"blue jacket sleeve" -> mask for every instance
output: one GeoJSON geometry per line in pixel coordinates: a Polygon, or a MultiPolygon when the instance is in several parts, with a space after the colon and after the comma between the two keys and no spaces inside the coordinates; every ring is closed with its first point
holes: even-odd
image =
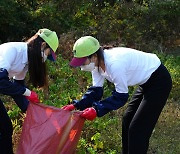
{"type": "Polygon", "coordinates": [[[124,106],[128,99],[128,95],[129,97],[128,93],[119,93],[115,91],[113,91],[112,94],[113,95],[103,100],[98,102],[94,102],[93,105],[93,106],[96,110],[97,112],[97,116],[100,117],[104,116],[107,113],[113,110],[115,110],[123,106],[124,106]]]}
{"type": "MultiPolygon", "coordinates": [[[[20,109],[24,112],[26,112],[27,108],[29,104],[29,102],[26,98],[26,97],[20,94],[21,95],[11,95],[11,96],[14,100],[20,109]]],[[[25,83],[24,80],[15,80],[13,81],[25,87],[25,83]]]]}
{"type": "Polygon", "coordinates": [[[25,87],[17,82],[12,82],[9,80],[8,73],[6,69],[0,68],[0,93],[7,95],[18,95],[22,94],[20,95],[24,94],[24,93],[26,89],[25,87]]]}
{"type": "Polygon", "coordinates": [[[98,87],[90,86],[92,87],[88,88],[87,92],[83,95],[82,99],[78,101],[79,100],[74,100],[73,103],[77,109],[82,110],[83,110],[89,107],[92,107],[93,102],[95,102],[101,100],[101,99],[103,95],[103,89],[102,87],[98,87]]]}
{"type": "Polygon", "coordinates": [[[27,108],[29,104],[29,102],[26,98],[25,96],[21,95],[12,95],[11,97],[13,98],[15,102],[18,106],[23,112],[26,112],[27,108]]]}
{"type": "Polygon", "coordinates": [[[18,80],[14,79],[14,83],[15,82],[25,87],[25,83],[24,80],[18,80]]]}

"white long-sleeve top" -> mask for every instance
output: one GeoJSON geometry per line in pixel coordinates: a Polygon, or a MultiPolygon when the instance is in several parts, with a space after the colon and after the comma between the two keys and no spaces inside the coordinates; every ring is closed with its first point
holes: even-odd
{"type": "Polygon", "coordinates": [[[9,74],[9,77],[12,78],[12,77],[18,80],[23,80],[25,77],[28,70],[28,65],[27,67],[28,62],[27,47],[27,43],[23,42],[8,42],[10,43],[5,43],[0,45],[0,68],[3,68],[7,70],[9,74]]]}
{"type": "Polygon", "coordinates": [[[140,85],[145,83],[150,77],[153,72],[159,67],[161,63],[160,60],[155,54],[149,53],[144,52],[129,48],[119,47],[118,47],[106,50],[104,50],[105,73],[101,69],[99,73],[97,68],[92,71],[93,86],[102,87],[105,79],[109,80],[110,82],[114,83],[116,91],[120,93],[128,93],[128,86],[140,85]]]}

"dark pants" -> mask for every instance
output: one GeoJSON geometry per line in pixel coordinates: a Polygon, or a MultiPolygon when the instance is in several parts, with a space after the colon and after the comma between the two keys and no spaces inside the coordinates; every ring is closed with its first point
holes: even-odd
{"type": "Polygon", "coordinates": [[[2,101],[0,99],[0,153],[3,154],[13,154],[12,141],[12,136],[13,130],[11,121],[7,113],[2,101]]]}
{"type": "MultiPolygon", "coordinates": [[[[0,99],[0,154],[12,154],[13,152],[12,140],[12,136],[13,130],[11,121],[4,106],[2,101],[0,99]]],[[[10,81],[8,81],[4,80],[3,75],[5,75],[1,73],[3,73],[1,70],[0,75],[0,80],[4,81],[5,82],[1,82],[0,87],[0,93],[8,95],[12,97],[20,109],[24,112],[26,111],[29,103],[27,99],[22,94],[18,94],[14,92],[15,88],[10,88],[10,84],[8,84],[6,83],[10,81]]],[[[15,81],[18,82],[23,86],[24,86],[23,82],[19,81],[15,81]]],[[[17,90],[18,92],[18,89],[17,90]]]]}
{"type": "Polygon", "coordinates": [[[130,101],[123,117],[122,126],[122,140],[123,154],[146,154],[148,149],[149,144],[149,140],[151,136],[153,130],[156,124],[160,114],[166,102],[172,87],[172,81],[170,75],[165,66],[161,64],[157,70],[153,73],[148,81],[144,84],[138,87],[135,92],[133,96],[131,101],[130,101]]]}
{"type": "MultiPolygon", "coordinates": [[[[13,154],[12,137],[13,130],[11,121],[4,106],[2,101],[0,99],[0,154],[13,154]]],[[[12,96],[11,96],[19,107],[20,107],[20,108],[24,113],[27,109],[28,103],[29,103],[26,98],[22,95],[14,95],[12,96]]]]}

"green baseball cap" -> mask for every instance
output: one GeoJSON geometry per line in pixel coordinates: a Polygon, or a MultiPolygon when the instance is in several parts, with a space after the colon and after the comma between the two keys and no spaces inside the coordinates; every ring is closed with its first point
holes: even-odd
{"type": "Polygon", "coordinates": [[[75,43],[73,47],[74,57],[79,57],[77,58],[84,57],[88,56],[96,52],[100,47],[99,41],[95,38],[91,36],[85,36],[80,38],[79,38],[75,43]]]}
{"type": "Polygon", "coordinates": [[[100,47],[99,41],[95,38],[91,36],[86,36],[79,38],[75,43],[73,47],[74,57],[71,61],[69,66],[76,67],[80,66],[84,64],[87,58],[87,56],[89,56],[96,52],[100,47]]]}
{"type": "Polygon", "coordinates": [[[51,52],[51,56],[50,54],[47,58],[52,61],[55,61],[56,60],[56,56],[55,53],[59,45],[59,41],[57,35],[55,31],[52,31],[46,28],[42,28],[44,29],[38,29],[40,30],[36,33],[50,46],[51,50],[52,48],[51,52]]]}

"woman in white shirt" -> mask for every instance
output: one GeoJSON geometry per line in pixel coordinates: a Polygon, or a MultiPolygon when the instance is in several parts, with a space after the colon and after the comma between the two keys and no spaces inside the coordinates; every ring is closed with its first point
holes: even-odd
{"type": "Polygon", "coordinates": [[[75,108],[83,111],[81,116],[89,120],[93,120],[96,116],[100,117],[103,116],[110,111],[115,110],[123,106],[128,101],[128,87],[131,86],[138,85],[138,86],[123,116],[122,129],[122,148],[123,154],[144,154],[147,152],[149,144],[149,139],[151,135],[160,114],[166,102],[172,87],[172,81],[169,73],[158,57],[154,54],[144,52],[129,48],[119,47],[112,48],[104,51],[100,46],[98,40],[90,36],[85,36],[77,40],[73,47],[74,57],[70,64],[73,67],[80,67],[84,71],[90,71],[92,75],[93,84],[84,95],[81,100],[75,100],[69,105],[63,107],[64,110],[74,110],[75,108]],[[105,79],[106,79],[114,84],[115,88],[111,96],[101,101],[103,94],[103,84],[105,79]]]}
{"type": "MultiPolygon", "coordinates": [[[[26,42],[11,42],[5,43],[0,45],[0,93],[2,94],[11,96],[22,111],[25,112],[27,108],[29,101],[32,102],[38,103],[39,101],[38,95],[34,91],[30,91],[29,89],[25,87],[24,83],[24,79],[26,75],[27,71],[29,71],[29,80],[31,84],[35,87],[42,87],[47,85],[47,78],[46,67],[45,62],[47,58],[55,62],[56,58],[55,51],[56,51],[59,43],[58,38],[55,32],[48,29],[40,29],[37,33],[26,42]]],[[[2,101],[0,99],[0,153],[5,154],[13,154],[12,141],[12,134],[13,130],[10,118],[8,116],[5,108],[2,101]]]]}

